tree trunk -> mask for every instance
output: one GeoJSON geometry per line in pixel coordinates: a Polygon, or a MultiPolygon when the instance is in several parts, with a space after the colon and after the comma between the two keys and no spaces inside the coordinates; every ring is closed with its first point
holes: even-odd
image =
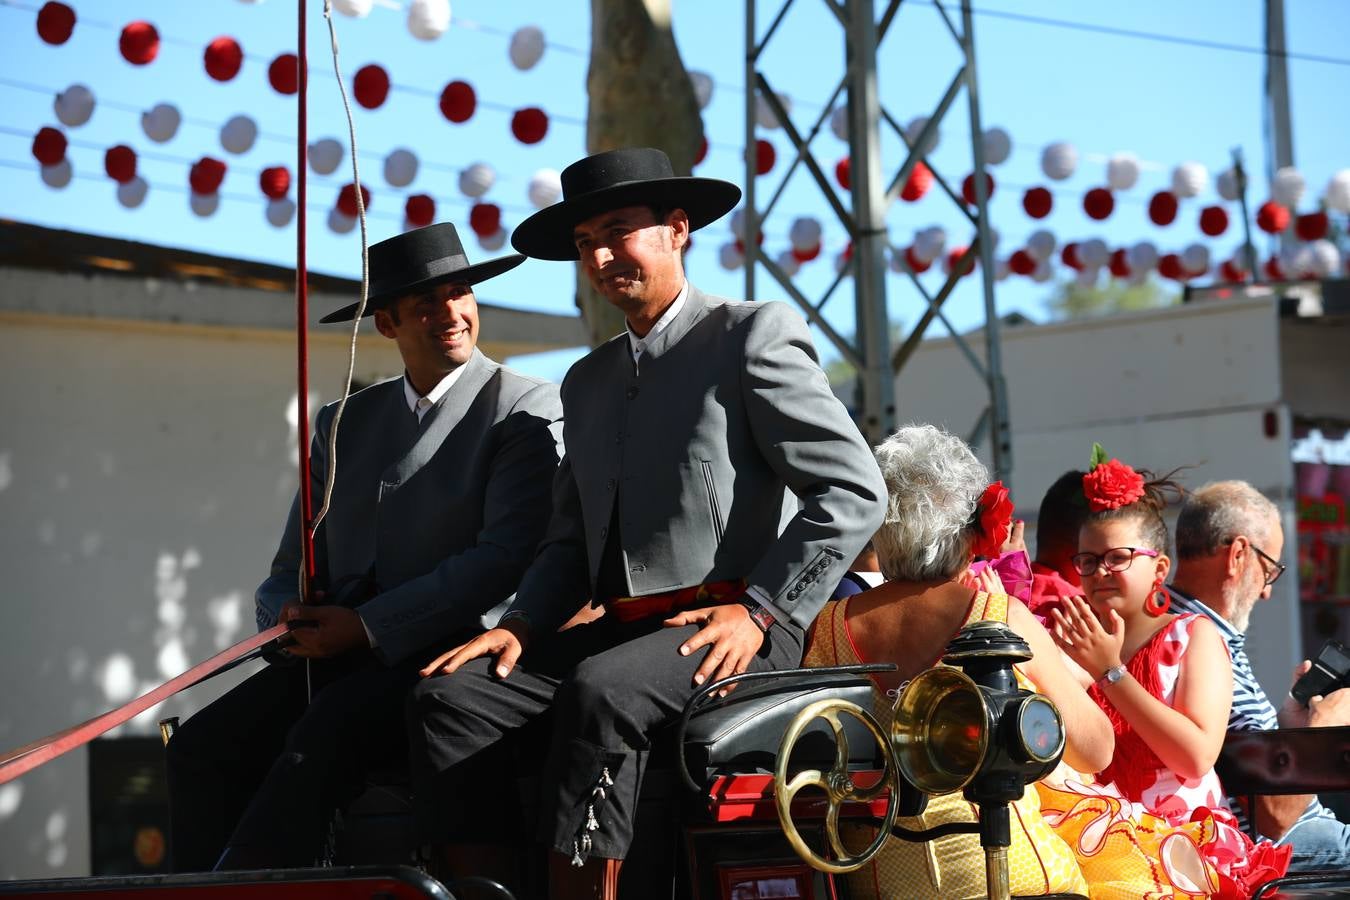
{"type": "MultiPolygon", "coordinates": [[[[587,132],[587,153],[592,154],[622,147],[648,146],[662,149],[669,155],[676,175],[689,175],[702,138],[702,123],[693,88],[677,49],[671,28],[671,0],[592,0],[592,40],[587,86],[589,101],[587,132]]],[[[589,330],[593,347],[624,329],[623,315],[602,296],[595,293],[578,265],[576,301],[589,330]]]]}

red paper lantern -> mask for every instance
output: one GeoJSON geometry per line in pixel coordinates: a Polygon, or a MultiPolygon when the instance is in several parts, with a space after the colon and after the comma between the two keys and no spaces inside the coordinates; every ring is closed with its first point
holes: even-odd
{"type": "Polygon", "coordinates": [[[706,157],[708,152],[709,146],[706,135],[700,136],[700,144],[693,161],[693,165],[698,165],[702,163],[706,157]]]}
{"type": "Polygon", "coordinates": [[[353,78],[353,94],[358,104],[367,109],[376,109],[384,103],[390,88],[390,79],[385,69],[377,64],[369,64],[358,70],[353,78]]]}
{"type": "Polygon", "coordinates": [[[1053,197],[1049,190],[1043,187],[1035,187],[1027,190],[1024,194],[1022,203],[1025,211],[1031,218],[1040,219],[1046,217],[1051,211],[1053,207],[1053,197]]]}
{"type": "MultiPolygon", "coordinates": [[[[737,252],[743,256],[745,255],[745,246],[743,242],[739,237],[733,242],[737,252]]],[[[765,238],[763,231],[757,233],[757,246],[762,247],[765,238]]]]}
{"type": "Polygon", "coordinates": [[[1024,249],[1019,249],[1012,254],[1008,261],[1009,269],[1014,273],[1020,275],[1030,275],[1035,272],[1038,264],[1036,259],[1024,249]]]}
{"type": "Polygon", "coordinates": [[[1154,194],[1149,203],[1148,213],[1149,217],[1154,224],[1160,226],[1167,226],[1175,220],[1178,208],[1178,198],[1173,192],[1164,190],[1154,194]]]}
{"type": "Polygon", "coordinates": [[[1117,278],[1124,279],[1130,277],[1132,271],[1128,263],[1127,252],[1123,247],[1114,251],[1111,255],[1109,263],[1109,269],[1112,275],[1117,278]]]}
{"type": "Polygon", "coordinates": [[[468,83],[461,81],[453,81],[445,87],[440,97],[439,106],[442,113],[448,120],[454,123],[462,123],[468,120],[474,113],[476,106],[476,96],[474,90],[468,83]]]}
{"type": "MultiPolygon", "coordinates": [[[[357,217],[358,213],[355,184],[349,182],[340,189],[336,205],[339,212],[351,218],[357,217]]],[[[364,209],[369,210],[371,202],[371,195],[369,189],[361,185],[361,202],[364,209]]]]}
{"type": "Polygon", "coordinates": [[[297,93],[299,85],[298,58],[295,53],[285,53],[279,55],[270,63],[268,71],[268,79],[273,89],[284,95],[292,95],[297,93]]]}
{"type": "Polygon", "coordinates": [[[49,126],[41,128],[35,136],[32,147],[32,153],[42,166],[56,165],[65,158],[67,147],[67,140],[64,134],[55,128],[49,126]]]}
{"type": "Polygon", "coordinates": [[[1098,187],[1090,190],[1084,195],[1083,207],[1086,214],[1094,220],[1104,220],[1110,216],[1114,208],[1114,199],[1110,189],[1098,187]]]}
{"type": "Polygon", "coordinates": [[[1272,200],[1263,204],[1258,210],[1256,220],[1258,227],[1269,234],[1277,234],[1284,231],[1288,227],[1291,217],[1288,209],[1272,200]]]}
{"type": "Polygon", "coordinates": [[[45,42],[52,45],[63,45],[70,37],[76,22],[76,15],[73,9],[64,3],[56,2],[46,2],[39,11],[36,24],[39,37],[45,42]]]}
{"type": "Polygon", "coordinates": [[[822,248],[822,244],[818,243],[812,247],[801,249],[795,247],[791,249],[791,254],[799,263],[803,263],[813,261],[820,255],[822,248]]]}
{"type": "Polygon", "coordinates": [[[916,274],[920,274],[927,271],[931,266],[931,260],[927,260],[921,259],[915,255],[913,245],[905,250],[905,263],[912,272],[916,274]]]}
{"type": "Polygon", "coordinates": [[[212,194],[218,191],[226,174],[227,166],[223,161],[208,156],[204,156],[191,166],[189,181],[191,188],[194,193],[206,195],[212,194]]]}
{"type": "Polygon", "coordinates": [[[847,157],[843,157],[837,162],[835,168],[835,177],[840,186],[845,190],[850,190],[851,186],[851,159],[847,157]]]}
{"type": "Polygon", "coordinates": [[[1075,270],[1080,271],[1085,268],[1078,254],[1078,244],[1075,242],[1069,242],[1064,245],[1061,252],[1061,260],[1063,264],[1075,270]]]}
{"type": "MultiPolygon", "coordinates": [[[[975,205],[977,201],[976,192],[976,184],[974,178],[974,173],[970,173],[963,181],[962,186],[962,195],[967,204],[971,205],[975,205]]],[[[986,198],[992,198],[995,190],[995,182],[991,174],[985,172],[986,186],[986,198]]]]}
{"type": "Polygon", "coordinates": [[[287,196],[290,184],[290,172],[285,166],[266,167],[260,174],[259,181],[261,190],[269,199],[275,200],[287,196]]]}
{"type": "Polygon", "coordinates": [[[1319,211],[1299,216],[1295,221],[1295,232],[1299,239],[1306,242],[1310,242],[1324,238],[1328,232],[1329,222],[1326,212],[1319,211]]]}
{"type": "Polygon", "coordinates": [[[759,139],[755,143],[756,175],[764,175],[772,169],[776,160],[776,151],[773,145],[767,140],[759,139]]]}
{"type": "Polygon", "coordinates": [[[489,237],[497,233],[501,226],[501,210],[497,205],[489,203],[477,203],[470,209],[469,224],[474,233],[481,238],[489,237]]]}
{"type": "Polygon", "coordinates": [[[1281,281],[1286,280],[1286,276],[1278,257],[1272,255],[1263,266],[1263,270],[1267,278],[1272,281],[1281,281]]]}
{"type": "Polygon", "coordinates": [[[930,169],[922,162],[917,162],[901,190],[901,198],[907,202],[914,202],[924,197],[933,184],[934,176],[930,169]]]}
{"type": "Polygon", "coordinates": [[[408,197],[405,204],[405,217],[408,223],[415,227],[423,227],[432,223],[435,217],[435,203],[433,198],[426,194],[415,194],[408,197]]]}
{"type": "Polygon", "coordinates": [[[239,43],[231,37],[221,35],[207,45],[204,56],[205,67],[209,76],[218,81],[225,82],[234,78],[240,70],[243,60],[243,52],[239,43]]]}
{"type": "Polygon", "coordinates": [[[1221,206],[1210,206],[1202,210],[1199,221],[1200,230],[1205,234],[1212,237],[1217,237],[1225,232],[1229,223],[1228,213],[1221,206]]]}
{"type": "Polygon", "coordinates": [[[1178,254],[1173,253],[1164,255],[1158,262],[1158,272],[1163,277],[1179,281],[1184,280],[1187,276],[1184,266],[1178,254]]]}
{"type": "Polygon", "coordinates": [[[854,243],[850,240],[841,254],[840,257],[845,264],[852,260],[854,253],[854,243]]]}
{"type": "Polygon", "coordinates": [[[1246,281],[1246,271],[1239,265],[1232,260],[1226,260],[1220,266],[1220,274],[1223,281],[1229,283],[1237,283],[1246,281]]]}
{"type": "Polygon", "coordinates": [[[947,268],[956,273],[958,277],[964,277],[974,272],[975,256],[971,255],[964,264],[959,264],[961,259],[967,252],[967,247],[962,246],[952,248],[947,254],[947,268]]]}
{"type": "Polygon", "coordinates": [[[549,123],[547,115],[543,110],[537,107],[527,107],[516,111],[512,117],[511,126],[512,133],[520,142],[528,145],[537,143],[543,140],[547,133],[549,123]]]}
{"type": "Polygon", "coordinates": [[[132,181],[136,175],[137,158],[133,149],[125,145],[117,145],[107,150],[105,154],[105,170],[109,177],[120,184],[132,181]]]}
{"type": "Polygon", "coordinates": [[[124,58],[134,65],[146,65],[156,58],[160,42],[157,30],[153,24],[145,21],[134,21],[122,29],[119,41],[119,49],[124,58]]]}

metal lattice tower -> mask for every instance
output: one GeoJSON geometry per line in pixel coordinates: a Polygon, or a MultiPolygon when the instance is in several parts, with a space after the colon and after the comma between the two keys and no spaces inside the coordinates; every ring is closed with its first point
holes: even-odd
{"type": "Polygon", "coordinates": [[[934,320],[940,321],[951,334],[953,341],[987,386],[989,403],[967,440],[974,447],[991,437],[991,454],[995,476],[1010,484],[1012,456],[994,291],[994,261],[987,216],[987,189],[970,0],[960,0],[960,29],[940,0],[933,4],[961,52],[962,62],[930,118],[911,145],[899,124],[882,105],[877,90],[877,47],[886,37],[903,0],[888,0],[880,19],[875,19],[875,0],[823,0],[842,30],[846,71],[807,134],[793,125],[759,62],[794,0],[784,0],[761,39],[758,35],[756,0],[746,0],[746,155],[744,235],[747,300],[755,297],[755,266],[763,266],[857,373],[860,391],[859,424],[868,440],[877,444],[895,428],[894,383],[934,320]],[[923,302],[924,312],[900,346],[891,355],[886,297],[887,213],[917,164],[925,160],[936,141],[942,119],[949,114],[963,87],[967,98],[976,199],[973,210],[934,169],[935,182],[970,222],[975,233],[965,254],[936,294],[930,293],[911,271],[909,278],[923,302]],[[853,257],[818,301],[809,300],[759,244],[760,224],[771,216],[791,176],[803,164],[852,241],[853,257]],[[756,93],[772,108],[795,151],[795,157],[761,209],[758,198],[755,151],[756,93]],[[851,209],[842,204],[809,147],[843,94],[848,104],[851,209]],[[961,270],[979,258],[985,312],[983,361],[950,323],[941,308],[956,285],[961,270]],[[824,319],[820,312],[848,273],[854,277],[855,339],[846,339],[824,319]],[[896,132],[908,153],[887,182],[880,148],[882,123],[896,132]]]}

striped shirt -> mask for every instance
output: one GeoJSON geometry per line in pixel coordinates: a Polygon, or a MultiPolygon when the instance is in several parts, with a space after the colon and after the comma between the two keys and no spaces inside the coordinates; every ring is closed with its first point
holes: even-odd
{"type": "MultiPolygon", "coordinates": [[[[1229,731],[1264,731],[1278,729],[1279,725],[1276,711],[1255,677],[1245,650],[1246,635],[1235,628],[1219,614],[1197,599],[1169,586],[1171,601],[1169,612],[1203,614],[1213,622],[1227,646],[1231,660],[1233,676],[1233,698],[1228,727],[1229,731]]],[[[1290,828],[1290,833],[1299,824],[1320,816],[1335,816],[1314,796],[1307,809],[1290,828]]],[[[1249,824],[1243,808],[1234,797],[1229,797],[1229,804],[1244,831],[1249,831],[1249,824]]]]}

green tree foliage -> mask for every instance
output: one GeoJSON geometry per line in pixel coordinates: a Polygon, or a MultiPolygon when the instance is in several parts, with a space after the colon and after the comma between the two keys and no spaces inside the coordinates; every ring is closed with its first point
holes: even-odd
{"type": "Polygon", "coordinates": [[[1103,284],[1084,286],[1073,280],[1060,283],[1048,302],[1057,319],[1071,319],[1105,315],[1118,312],[1171,306],[1180,302],[1181,293],[1167,290],[1154,276],[1138,284],[1127,284],[1115,279],[1108,279],[1103,284]]]}

